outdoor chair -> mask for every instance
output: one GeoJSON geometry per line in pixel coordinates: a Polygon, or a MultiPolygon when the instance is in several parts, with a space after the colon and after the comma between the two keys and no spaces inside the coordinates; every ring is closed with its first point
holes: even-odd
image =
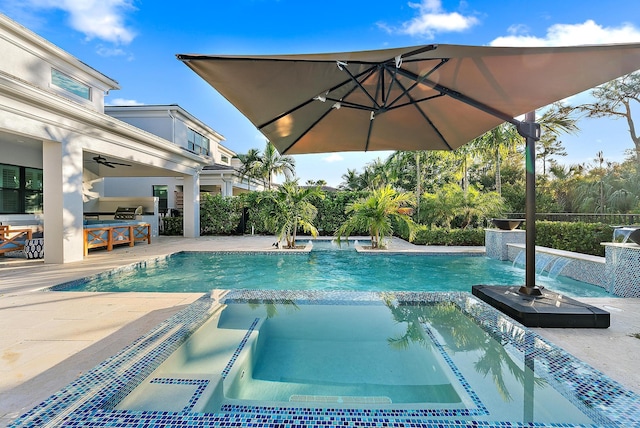
{"type": "Polygon", "coordinates": [[[23,250],[25,245],[26,241],[32,239],[32,229],[11,229],[10,226],[6,226],[0,225],[0,256],[4,256],[6,253],[16,251],[23,250]]]}

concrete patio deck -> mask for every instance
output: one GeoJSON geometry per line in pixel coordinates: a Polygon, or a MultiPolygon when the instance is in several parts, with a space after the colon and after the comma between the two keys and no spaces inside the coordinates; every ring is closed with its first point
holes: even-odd
{"type": "MultiPolygon", "coordinates": [[[[193,239],[178,237],[159,237],[150,245],[143,244],[106,251],[93,252],[81,262],[59,265],[45,264],[41,261],[15,258],[0,259],[0,385],[0,426],[5,426],[22,413],[36,405],[108,357],[116,353],[162,321],[196,300],[201,293],[118,293],[50,292],[42,290],[50,286],[151,258],[183,250],[216,251],[278,251],[271,246],[275,238],[267,236],[244,236],[240,237],[204,237],[193,239]]],[[[640,351],[640,339],[633,336],[640,333],[640,299],[590,298],[581,300],[611,312],[611,327],[607,329],[533,329],[541,335],[635,392],[640,394],[640,374],[634,364],[640,351]]],[[[400,252],[454,252],[469,251],[467,247],[434,247],[416,246],[394,238],[389,250],[400,252]]],[[[473,251],[484,251],[476,247],[473,251]]]]}

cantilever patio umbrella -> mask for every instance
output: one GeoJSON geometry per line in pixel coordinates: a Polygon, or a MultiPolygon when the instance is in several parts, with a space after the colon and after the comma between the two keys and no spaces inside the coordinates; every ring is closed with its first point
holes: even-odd
{"type": "MultiPolygon", "coordinates": [[[[528,156],[533,159],[533,142],[539,138],[539,127],[529,121],[522,122],[514,118],[636,70],[640,69],[640,44],[564,47],[486,47],[436,44],[384,50],[322,54],[239,56],[178,54],[178,58],[210,84],[237,108],[284,154],[379,150],[454,150],[505,121],[515,124],[529,143],[528,156]]],[[[535,266],[534,231],[530,235],[535,217],[531,217],[535,181],[528,179],[527,238],[527,287],[534,288],[535,266]]],[[[528,163],[528,176],[533,176],[533,161],[528,163]]]]}

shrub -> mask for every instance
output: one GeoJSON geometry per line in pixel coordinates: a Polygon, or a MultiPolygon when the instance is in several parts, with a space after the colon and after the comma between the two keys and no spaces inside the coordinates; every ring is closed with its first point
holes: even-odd
{"type": "MultiPolygon", "coordinates": [[[[341,191],[337,192],[325,192],[325,199],[316,198],[311,201],[318,209],[318,213],[315,222],[319,232],[322,235],[332,236],[341,225],[346,222],[349,216],[345,213],[347,205],[362,197],[366,196],[368,192],[360,191],[341,191]]],[[[367,235],[368,231],[365,229],[354,234],[367,235]]]]}
{"type": "Polygon", "coordinates": [[[162,235],[183,235],[183,217],[162,217],[163,226],[163,230],[162,235]]]}
{"type": "Polygon", "coordinates": [[[241,198],[225,197],[221,195],[204,194],[200,204],[200,231],[201,235],[227,235],[236,231],[242,217],[241,198]]]}
{"type": "MultiPolygon", "coordinates": [[[[485,244],[484,237],[484,229],[480,228],[455,229],[435,228],[429,228],[423,226],[418,229],[413,243],[417,245],[434,245],[457,246],[482,246],[485,244]]],[[[404,232],[401,236],[405,240],[404,232]]]]}
{"type": "Polygon", "coordinates": [[[611,226],[601,223],[564,222],[536,221],[536,245],[562,250],[598,256],[604,256],[605,250],[601,243],[604,242],[611,242],[613,233],[611,226]]]}

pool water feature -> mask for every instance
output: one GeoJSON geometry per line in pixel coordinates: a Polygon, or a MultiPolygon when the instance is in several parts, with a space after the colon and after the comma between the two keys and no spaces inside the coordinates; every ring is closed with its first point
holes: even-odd
{"type": "MultiPolygon", "coordinates": [[[[247,253],[202,252],[180,252],[167,257],[137,265],[134,269],[127,269],[57,286],[55,290],[116,292],[120,291],[155,292],[207,292],[212,289],[332,290],[371,291],[470,291],[473,285],[481,284],[502,285],[516,285],[524,283],[525,270],[509,262],[496,260],[480,255],[445,255],[360,253],[355,251],[355,245],[338,245],[334,241],[312,241],[313,251],[305,253],[292,253],[287,251],[247,253]]],[[[545,273],[537,278],[538,285],[572,297],[601,297],[610,296],[603,288],[564,277],[560,275],[551,277],[545,273]]]]}
{"type": "Polygon", "coordinates": [[[249,426],[262,427],[285,426],[488,426],[637,426],[640,421],[640,397],[467,293],[400,293],[238,290],[229,292],[220,302],[205,296],[17,420],[14,426],[41,426],[54,420],[70,426],[249,426]],[[258,394],[248,391],[258,382],[268,382],[271,386],[258,394]],[[317,361],[308,368],[299,365],[301,359],[317,361]],[[320,394],[313,393],[318,385],[329,388],[320,394]],[[368,378],[373,387],[359,385],[368,378]],[[285,359],[279,366],[272,361],[285,359]]]}

